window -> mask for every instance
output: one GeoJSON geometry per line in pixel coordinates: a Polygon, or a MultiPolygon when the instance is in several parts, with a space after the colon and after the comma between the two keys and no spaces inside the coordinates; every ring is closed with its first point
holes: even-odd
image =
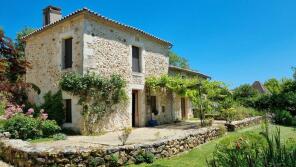
{"type": "Polygon", "coordinates": [[[63,46],[64,44],[64,48],[63,63],[63,67],[64,69],[69,68],[73,67],[72,66],[72,39],[74,38],[66,38],[68,39],[64,39],[63,46]]]}
{"type": "Polygon", "coordinates": [[[140,48],[135,46],[132,46],[132,71],[135,72],[141,72],[140,57],[140,48]]]}
{"type": "Polygon", "coordinates": [[[72,123],[72,104],[71,99],[66,99],[65,102],[65,123],[72,123]]]}

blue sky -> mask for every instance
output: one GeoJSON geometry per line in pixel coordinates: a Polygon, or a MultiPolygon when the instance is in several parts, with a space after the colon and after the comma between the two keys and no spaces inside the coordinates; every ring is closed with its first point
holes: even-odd
{"type": "Polygon", "coordinates": [[[39,28],[42,24],[42,9],[48,5],[54,5],[62,8],[63,16],[75,10],[83,7],[87,7],[103,15],[126,24],[137,27],[173,43],[174,44],[173,51],[187,58],[192,68],[200,71],[211,76],[215,80],[224,81],[232,87],[245,83],[251,83],[255,80],[263,81],[272,77],[280,78],[285,77],[290,77],[292,73],[291,67],[296,65],[296,1],[290,0],[259,0],[191,0],[193,1],[185,0],[180,1],[168,0],[127,0],[123,1],[117,0],[46,0],[38,1],[28,0],[24,1],[14,0],[10,0],[1,2],[0,11],[0,25],[5,31],[7,36],[15,38],[15,34],[23,28],[28,27],[39,28]]]}

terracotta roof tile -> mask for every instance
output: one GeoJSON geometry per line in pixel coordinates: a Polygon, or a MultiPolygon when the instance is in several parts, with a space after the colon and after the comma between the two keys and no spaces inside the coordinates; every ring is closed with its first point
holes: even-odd
{"type": "Polygon", "coordinates": [[[93,15],[102,19],[118,25],[128,29],[133,30],[145,36],[147,36],[163,43],[170,46],[171,48],[172,44],[170,42],[166,41],[155,36],[145,32],[142,30],[119,22],[108,18],[93,11],[85,7],[84,8],[77,10],[71,13],[59,20],[44,26],[23,37],[24,40],[33,35],[44,30],[54,26],[55,25],[61,22],[66,20],[71,17],[75,16],[83,12],[88,12],[88,13],[93,15]]]}

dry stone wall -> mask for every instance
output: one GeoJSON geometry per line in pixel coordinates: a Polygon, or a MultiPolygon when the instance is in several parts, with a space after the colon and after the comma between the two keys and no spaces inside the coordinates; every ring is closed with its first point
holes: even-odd
{"type": "Polygon", "coordinates": [[[51,166],[70,167],[76,166],[83,167],[87,167],[95,161],[97,166],[103,165],[107,166],[111,166],[113,157],[118,157],[117,163],[121,166],[127,164],[131,164],[135,162],[136,157],[144,152],[148,152],[153,154],[157,158],[171,157],[172,156],[194,148],[199,145],[218,137],[220,134],[219,128],[215,127],[208,127],[189,131],[182,136],[176,137],[172,137],[149,144],[138,144],[123,146],[104,146],[92,148],[68,147],[66,149],[57,151],[51,148],[43,147],[45,148],[38,147],[38,148],[27,142],[20,140],[0,139],[0,158],[18,167],[36,167],[51,166]]]}

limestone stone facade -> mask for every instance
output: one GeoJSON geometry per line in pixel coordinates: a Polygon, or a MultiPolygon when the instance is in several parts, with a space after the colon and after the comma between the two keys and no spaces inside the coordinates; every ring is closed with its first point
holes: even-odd
{"type": "MultiPolygon", "coordinates": [[[[102,119],[99,130],[110,131],[132,126],[138,127],[147,125],[150,119],[154,119],[161,123],[167,123],[182,119],[186,119],[192,116],[191,105],[189,100],[185,98],[184,112],[182,116],[181,110],[181,98],[169,92],[161,92],[155,93],[157,110],[159,111],[157,115],[151,113],[150,104],[147,103],[148,98],[147,90],[145,90],[145,78],[152,76],[160,76],[169,74],[169,64],[168,55],[171,44],[135,28],[127,26],[106,18],[87,9],[83,9],[75,12],[30,34],[24,38],[26,41],[26,58],[32,65],[32,69],[28,69],[26,76],[26,80],[37,85],[41,90],[41,94],[37,95],[32,92],[29,97],[31,101],[38,103],[43,103],[43,95],[49,91],[55,92],[59,90],[58,84],[62,74],[66,72],[73,71],[82,74],[89,72],[94,72],[102,76],[108,77],[113,74],[119,74],[128,82],[126,90],[129,97],[128,106],[123,106],[124,112],[114,112],[107,118],[102,119]],[[72,69],[62,69],[63,40],[70,37],[73,39],[72,44],[72,69]],[[133,72],[132,67],[132,46],[140,47],[140,72],[133,72]]],[[[80,114],[81,108],[77,103],[78,98],[63,92],[63,99],[72,99],[72,123],[67,123],[63,126],[74,128],[80,131],[80,127],[82,119],[80,114]]]]}

